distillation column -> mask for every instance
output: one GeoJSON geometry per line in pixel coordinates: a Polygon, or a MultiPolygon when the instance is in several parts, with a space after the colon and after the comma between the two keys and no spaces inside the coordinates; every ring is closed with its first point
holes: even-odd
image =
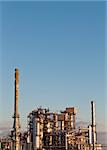
{"type": "Polygon", "coordinates": [[[20,150],[20,124],[19,120],[18,105],[18,94],[19,96],[18,92],[19,80],[19,70],[17,69],[15,69],[15,91],[14,106],[14,117],[13,115],[14,121],[13,128],[13,132],[14,140],[13,138],[14,144],[13,149],[16,150],[20,150]]]}
{"type": "Polygon", "coordinates": [[[95,107],[95,102],[91,101],[91,105],[92,117],[92,138],[93,150],[95,149],[96,139],[96,114],[95,110],[96,112],[95,107]]]}

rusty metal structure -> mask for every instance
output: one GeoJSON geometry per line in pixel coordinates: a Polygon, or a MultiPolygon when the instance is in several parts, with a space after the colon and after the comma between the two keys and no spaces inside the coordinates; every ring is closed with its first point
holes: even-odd
{"type": "MultiPolygon", "coordinates": [[[[31,112],[28,116],[28,138],[30,142],[29,142],[31,145],[31,150],[75,150],[84,150],[82,149],[89,150],[93,150],[92,135],[92,126],[90,125],[89,127],[85,128],[76,128],[76,110],[74,107],[71,107],[67,108],[63,111],[59,113],[54,112],[50,112],[49,109],[45,109],[39,108],[38,109],[31,112]]],[[[101,150],[101,145],[99,145],[96,143],[95,142],[94,149],[95,150],[101,150]]]]}
{"type": "Polygon", "coordinates": [[[12,143],[12,150],[20,150],[20,123],[19,119],[20,117],[18,111],[18,100],[19,94],[18,90],[19,86],[19,70],[17,69],[15,69],[15,84],[14,82],[15,86],[15,90],[14,105],[14,114],[13,119],[14,117],[13,130],[11,131],[12,143]]]}
{"type": "Polygon", "coordinates": [[[90,125],[86,128],[80,127],[82,128],[76,128],[76,114],[77,112],[75,108],[73,107],[69,107],[59,113],[54,112],[50,112],[49,109],[46,109],[38,108],[30,113],[29,114],[27,118],[28,118],[28,136],[27,136],[30,146],[31,150],[102,150],[101,145],[102,144],[97,144],[96,138],[95,134],[96,136],[95,113],[95,104],[93,109],[93,103],[95,102],[91,102],[92,109],[91,107],[92,115],[92,123],[94,123],[90,125]],[[93,144],[93,139],[94,141],[94,147],[93,144]],[[93,136],[94,133],[94,138],[93,136]]]}

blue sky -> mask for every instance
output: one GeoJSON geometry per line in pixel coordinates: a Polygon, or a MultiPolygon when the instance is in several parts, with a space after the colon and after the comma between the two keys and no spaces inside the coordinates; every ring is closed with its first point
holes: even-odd
{"type": "Polygon", "coordinates": [[[105,120],[105,110],[106,106],[105,93],[105,2],[4,2],[2,5],[2,18],[0,23],[2,30],[2,45],[1,47],[2,63],[0,79],[2,83],[1,90],[2,88],[0,111],[1,116],[0,119],[2,122],[9,121],[14,121],[11,117],[13,113],[14,99],[14,70],[17,66],[20,69],[19,108],[21,122],[25,127],[28,113],[39,106],[48,107],[52,110],[61,110],[69,106],[73,106],[77,108],[77,118],[83,121],[90,121],[90,101],[95,99],[97,108],[97,124],[103,127],[98,130],[105,130],[104,128],[107,124],[105,120]]]}

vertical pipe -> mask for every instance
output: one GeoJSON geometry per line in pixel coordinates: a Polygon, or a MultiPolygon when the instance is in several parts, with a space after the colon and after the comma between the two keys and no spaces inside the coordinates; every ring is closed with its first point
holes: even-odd
{"type": "Polygon", "coordinates": [[[75,114],[73,114],[73,129],[77,128],[76,127],[76,123],[75,114]]]}
{"type": "Polygon", "coordinates": [[[92,128],[90,124],[89,129],[89,143],[91,146],[92,142],[92,128]]]}
{"type": "Polygon", "coordinates": [[[65,135],[65,150],[68,150],[68,143],[67,136],[67,132],[65,135]]]}
{"type": "Polygon", "coordinates": [[[91,105],[92,117],[92,138],[93,150],[95,149],[96,139],[96,114],[95,110],[96,112],[95,107],[95,102],[91,101],[91,105]]]}

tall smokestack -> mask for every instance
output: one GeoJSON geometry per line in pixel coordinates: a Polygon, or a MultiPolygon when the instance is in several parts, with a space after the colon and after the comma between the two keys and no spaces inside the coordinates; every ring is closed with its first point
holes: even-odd
{"type": "Polygon", "coordinates": [[[13,119],[14,117],[13,131],[13,136],[14,138],[13,139],[14,143],[13,150],[20,150],[20,124],[19,120],[18,105],[18,100],[19,92],[18,94],[19,80],[19,70],[17,69],[15,69],[15,91],[14,106],[14,115],[13,119]]]}
{"type": "Polygon", "coordinates": [[[15,99],[14,108],[14,112],[17,116],[18,112],[18,100],[19,92],[18,94],[19,81],[19,70],[17,69],[15,69],[15,99]]]}
{"type": "Polygon", "coordinates": [[[95,103],[94,101],[91,101],[91,112],[92,116],[91,114],[92,118],[92,138],[93,150],[94,150],[94,149],[96,142],[96,116],[95,103]]]}

